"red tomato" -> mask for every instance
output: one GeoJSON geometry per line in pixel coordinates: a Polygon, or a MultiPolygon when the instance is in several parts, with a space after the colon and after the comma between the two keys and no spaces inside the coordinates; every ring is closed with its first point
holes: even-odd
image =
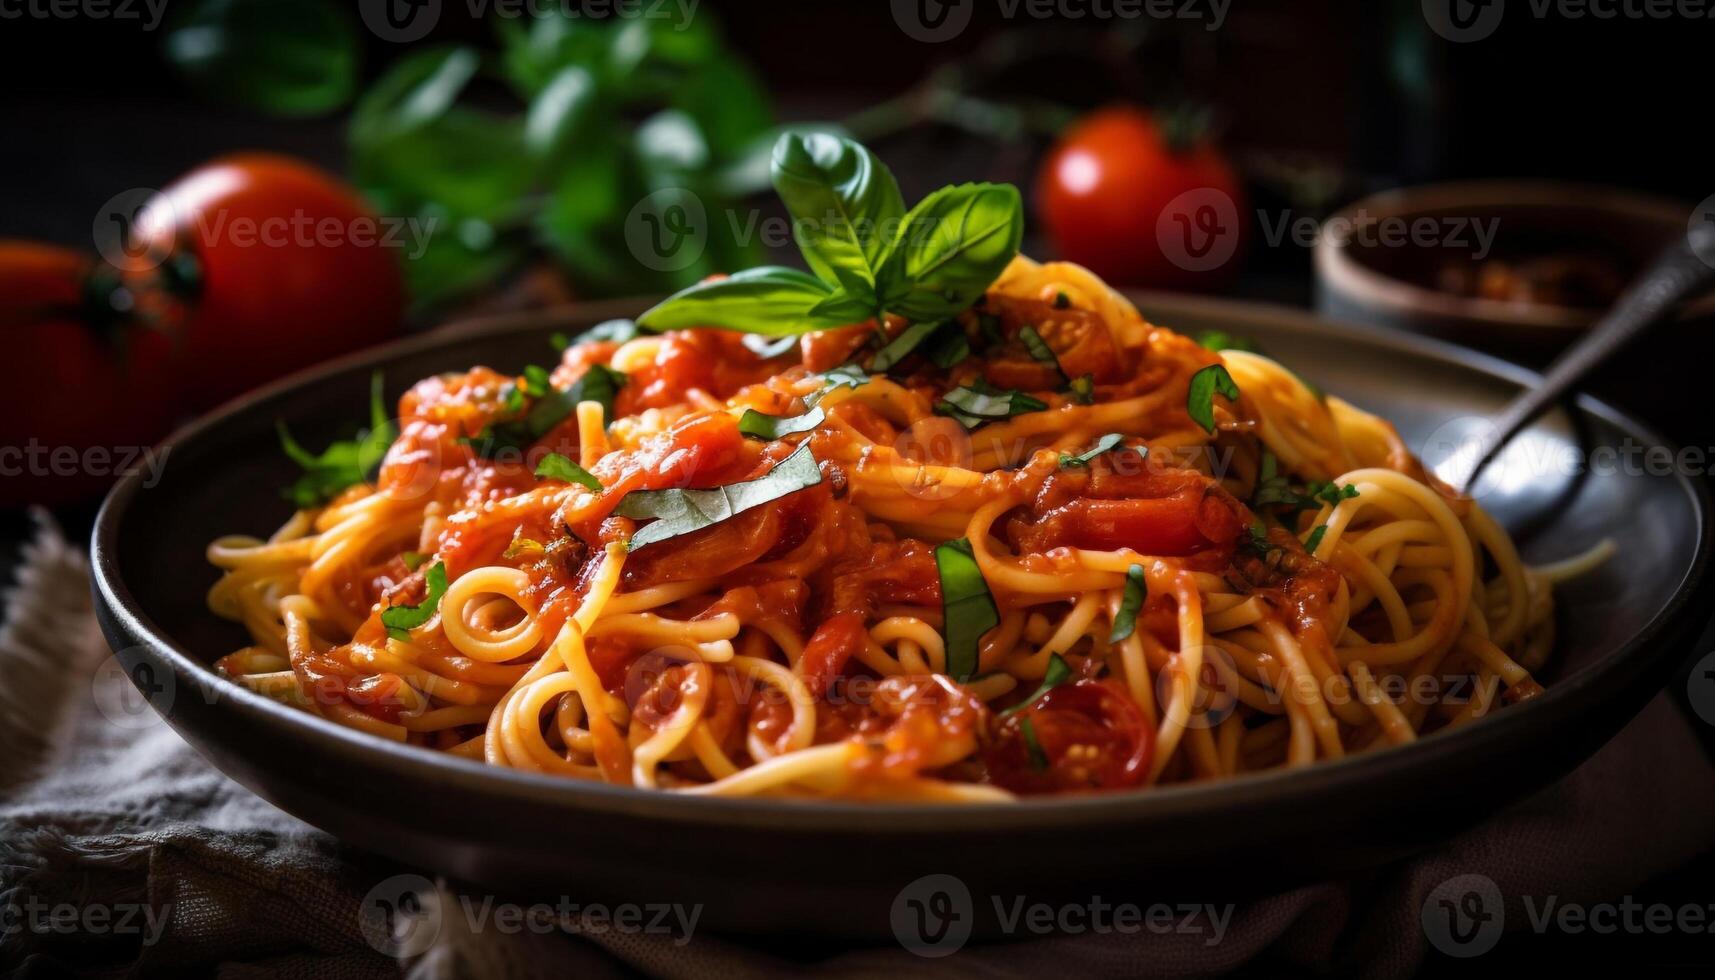
{"type": "Polygon", "coordinates": [[[173,419],[167,338],[148,330],[116,323],[93,326],[85,298],[85,285],[93,260],[71,250],[25,242],[0,242],[0,325],[14,369],[0,391],[0,506],[54,505],[96,496],[127,467],[151,468],[165,461],[149,447],[166,433],[173,419]]]}
{"type": "Polygon", "coordinates": [[[1029,707],[1002,722],[984,757],[992,780],[1003,788],[1023,794],[1116,789],[1139,785],[1149,771],[1156,736],[1137,705],[1113,682],[1082,679],[1054,688],[1029,707]]]}
{"type": "Polygon", "coordinates": [[[293,370],[389,339],[400,327],[404,297],[400,246],[411,243],[375,217],[350,188],[317,168],[279,155],[245,154],[218,159],[187,174],[150,201],[138,216],[130,248],[145,257],[126,270],[140,296],[163,288],[186,294],[183,312],[172,322],[184,367],[185,394],[192,407],[206,407],[293,370]],[[162,271],[181,264],[158,260],[174,254],[195,257],[189,283],[169,282],[162,271]]]}
{"type": "Polygon", "coordinates": [[[1138,108],[1118,107],[1092,112],[1067,130],[1042,165],[1036,180],[1035,203],[1039,218],[1062,258],[1085,266],[1114,285],[1211,289],[1235,270],[1238,251],[1245,237],[1247,211],[1242,187],[1232,167],[1212,142],[1199,137],[1177,146],[1156,117],[1138,108]]]}

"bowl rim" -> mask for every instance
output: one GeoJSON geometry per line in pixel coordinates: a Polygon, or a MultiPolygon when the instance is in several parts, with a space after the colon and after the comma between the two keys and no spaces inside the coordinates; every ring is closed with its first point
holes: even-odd
{"type": "MultiPolygon", "coordinates": [[[[1476,180],[1443,182],[1390,189],[1371,194],[1342,207],[1323,222],[1324,233],[1314,242],[1313,261],[1319,286],[1346,296],[1367,307],[1398,313],[1426,314],[1471,323],[1535,329],[1557,336],[1587,330],[1604,312],[1534,304],[1525,305],[1443,292],[1388,275],[1354,258],[1350,240],[1359,213],[1388,219],[1450,209],[1523,208],[1574,210],[1607,214],[1640,222],[1662,225],[1664,236],[1673,228],[1684,229],[1690,209],[1666,198],[1601,184],[1547,180],[1476,180]]],[[[1679,316],[1701,316],[1715,311],[1715,294],[1692,302],[1679,316]]]]}
{"type": "MultiPolygon", "coordinates": [[[[110,647],[136,649],[172,670],[179,690],[219,690],[200,710],[242,712],[286,740],[308,740],[326,755],[390,769],[409,780],[434,780],[445,789],[479,798],[687,825],[715,824],[736,828],[873,834],[884,820],[889,835],[934,835],[949,831],[948,813],[957,813],[959,832],[1051,830],[1119,823],[1170,822],[1216,809],[1250,810],[1300,804],[1389,777],[1429,776],[1449,758],[1474,754],[1558,715],[1566,722],[1671,626],[1683,626],[1706,579],[1715,545],[1714,504],[1703,482],[1675,473],[1679,490],[1687,495],[1698,528],[1694,558],[1666,603],[1635,636],[1539,696],[1491,715],[1477,724],[1436,732],[1405,745],[1386,747],[1297,769],[1282,769],[1214,782],[1179,784],[1112,793],[1021,800],[1015,803],[951,807],[947,804],[697,797],[521,771],[396,743],[293,708],[222,679],[149,618],[119,572],[118,531],[143,484],[144,473],[132,472],[115,484],[100,508],[90,537],[93,592],[110,647]]],[[[504,314],[462,321],[301,370],[228,402],[175,431],[163,444],[174,445],[198,438],[233,416],[322,378],[475,338],[589,325],[642,311],[646,300],[618,300],[533,312],[504,314]]],[[[1175,314],[1234,319],[1261,318],[1338,341],[1380,346],[1394,353],[1470,370],[1523,386],[1540,376],[1493,356],[1405,332],[1366,329],[1279,305],[1133,291],[1129,294],[1142,310],[1171,309],[1175,314]]],[[[1658,445],[1673,446],[1644,424],[1595,398],[1579,396],[1579,410],[1658,445]]]]}

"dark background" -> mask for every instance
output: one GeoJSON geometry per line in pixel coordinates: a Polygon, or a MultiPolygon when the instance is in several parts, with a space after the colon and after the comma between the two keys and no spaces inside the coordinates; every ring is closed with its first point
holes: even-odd
{"type": "MultiPolygon", "coordinates": [[[[1222,139],[1251,185],[1255,205],[1303,200],[1309,210],[1336,207],[1377,188],[1474,176],[1571,178],[1643,190],[1692,204],[1715,191],[1715,175],[1704,152],[1710,47],[1715,21],[1535,17],[1527,0],[1511,0],[1499,31],[1481,42],[1452,45],[1429,31],[1417,0],[1234,0],[1223,29],[1206,33],[1199,22],[1150,24],[1132,63],[1111,71],[1097,54],[1106,27],[1088,21],[1007,21],[998,0],[977,0],[972,26],[953,42],[926,46],[903,36],[884,1],[702,0],[698,13],[714,11],[731,43],[758,68],[785,120],[837,118],[910,89],[939,66],[970,58],[1005,35],[1046,53],[988,85],[990,95],[1042,95],[1083,109],[1118,100],[1159,103],[1190,98],[1216,107],[1222,139]]],[[[244,148],[284,150],[341,170],[344,158],[343,117],[284,122],[199,99],[161,65],[160,32],[144,33],[136,22],[24,17],[0,21],[0,237],[42,239],[87,248],[91,223],[102,202],[129,187],[159,187],[212,155],[244,148]]],[[[1025,187],[1047,144],[1038,138],[996,149],[928,125],[877,147],[903,177],[908,197],[955,179],[1010,179],[1025,187]]],[[[1711,961],[1708,937],[1587,937],[1511,937],[1483,966],[1528,965],[1540,956],[1676,964],[1711,961]]],[[[1256,242],[1229,294],[1305,305],[1311,298],[1310,254],[1290,243],[1272,249],[1256,242]]],[[[1711,862],[1640,892],[1642,901],[1709,903],[1711,862]]],[[[490,29],[450,1],[426,43],[487,40],[490,29]]],[[[1709,419],[1663,419],[1666,409],[1640,398],[1624,406],[1687,440],[1711,446],[1709,419]]],[[[23,514],[0,514],[0,571],[10,564],[27,526],[23,514]]],[[[365,34],[365,75],[372,78],[401,48],[365,34]]],[[[78,506],[58,515],[74,535],[85,530],[92,508],[78,506]]]]}

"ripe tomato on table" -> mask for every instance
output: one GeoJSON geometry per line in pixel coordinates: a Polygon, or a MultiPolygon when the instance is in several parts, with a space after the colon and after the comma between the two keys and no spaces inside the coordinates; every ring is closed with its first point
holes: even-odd
{"type": "Polygon", "coordinates": [[[176,342],[188,407],[202,409],[290,371],[386,340],[399,331],[404,303],[401,247],[410,244],[372,213],[351,188],[318,168],[287,157],[254,153],[219,158],[186,174],[150,200],[137,214],[122,266],[139,302],[167,308],[160,325],[176,342]]]}
{"type": "Polygon", "coordinates": [[[1039,219],[1061,258],[1083,265],[1114,285],[1180,289],[1213,289],[1236,272],[1236,261],[1247,234],[1247,210],[1242,184],[1228,160],[1193,120],[1162,117],[1135,107],[1116,107],[1089,113],[1065,131],[1040,168],[1035,185],[1035,204],[1039,219]]]}

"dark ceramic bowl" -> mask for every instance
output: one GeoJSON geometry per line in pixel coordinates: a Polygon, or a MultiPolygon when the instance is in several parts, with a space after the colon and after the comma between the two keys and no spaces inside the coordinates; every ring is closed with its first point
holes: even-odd
{"type": "MultiPolygon", "coordinates": [[[[1527,559],[1557,560],[1610,536],[1622,545],[1610,562],[1559,592],[1560,641],[1543,696],[1417,743],[1288,772],[1134,792],[967,808],[691,798],[520,773],[386,742],[286,707],[216,679],[207,665],[242,642],[240,630],[206,612],[203,593],[217,575],[202,559],[206,544],[221,533],[267,533],[289,514],[278,490],[293,474],[274,437],[275,419],[288,419],[301,440],[315,445],[362,416],[371,372],[384,369],[390,395],[426,374],[484,363],[511,371],[552,356],[547,337],[637,309],[607,306],[497,320],[407,340],[295,376],[234,403],[177,434],[158,486],[129,477],[106,500],[92,539],[100,622],[127,671],[152,671],[146,694],[174,727],[215,765],[268,800],[356,846],[505,893],[578,896],[583,901],[704,902],[704,928],[885,937],[900,887],[932,872],[958,876],[974,895],[978,930],[992,930],[990,896],[1160,901],[1271,888],[1373,865],[1445,837],[1569,771],[1621,728],[1651,696],[1709,607],[1700,592],[1711,547],[1708,494],[1689,478],[1594,471],[1581,479],[1505,481],[1485,502],[1520,530],[1527,559]]],[[[1483,355],[1416,339],[1365,333],[1278,308],[1145,295],[1140,301],[1151,319],[1188,331],[1218,328],[1249,336],[1316,383],[1394,419],[1414,443],[1459,418],[1490,413],[1533,376],[1483,355]]],[[[1589,399],[1536,425],[1527,436],[1540,448],[1659,445],[1650,431],[1604,405],[1589,399]]]]}

